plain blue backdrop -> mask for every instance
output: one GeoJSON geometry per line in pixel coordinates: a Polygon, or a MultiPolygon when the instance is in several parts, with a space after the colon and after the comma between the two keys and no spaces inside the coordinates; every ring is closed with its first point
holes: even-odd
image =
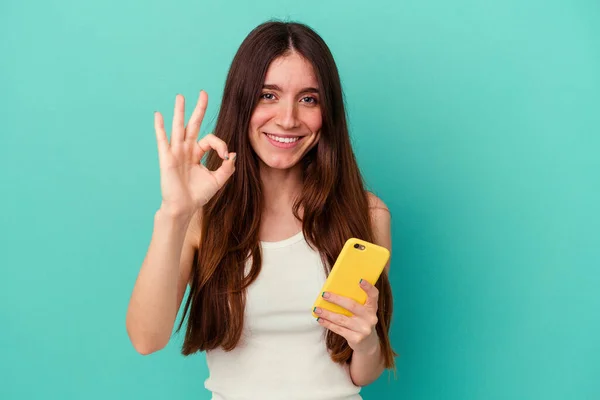
{"type": "Polygon", "coordinates": [[[273,17],[304,22],[316,29],[331,47],[342,75],[355,151],[370,187],[387,203],[393,214],[392,284],[396,301],[391,339],[399,354],[397,379],[386,375],[362,392],[366,399],[460,400],[565,399],[600,399],[600,216],[600,7],[597,1],[301,1],[126,1],[3,1],[0,7],[0,107],[2,128],[0,146],[0,399],[209,399],[203,385],[207,372],[204,356],[180,357],[181,334],[164,350],[144,358],[135,352],[125,331],[125,313],[133,285],[148,245],[160,193],[152,112],[161,110],[169,127],[177,92],[193,103],[200,88],[208,91],[210,104],[202,135],[213,129],[227,70],[238,45],[254,26],[273,17]]]}

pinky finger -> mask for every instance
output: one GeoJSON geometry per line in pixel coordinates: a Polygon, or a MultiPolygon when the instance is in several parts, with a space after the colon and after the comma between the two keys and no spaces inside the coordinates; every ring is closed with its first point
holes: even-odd
{"type": "Polygon", "coordinates": [[[352,331],[346,328],[336,324],[328,320],[324,319],[321,317],[317,319],[317,321],[320,325],[338,334],[348,340],[350,339],[353,333],[352,331]]]}
{"type": "Polygon", "coordinates": [[[157,110],[154,114],[154,124],[156,136],[157,143],[159,154],[167,150],[168,148],[168,142],[166,132],[164,128],[164,122],[162,116],[157,110]]]}

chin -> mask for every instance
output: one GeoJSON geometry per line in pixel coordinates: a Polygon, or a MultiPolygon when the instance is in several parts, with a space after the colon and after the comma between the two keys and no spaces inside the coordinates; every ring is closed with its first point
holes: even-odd
{"type": "Polygon", "coordinates": [[[295,159],[290,159],[287,157],[282,157],[279,155],[269,155],[267,154],[265,158],[259,154],[259,158],[266,167],[274,169],[282,170],[286,170],[290,169],[294,167],[298,164],[300,160],[295,159]]]}

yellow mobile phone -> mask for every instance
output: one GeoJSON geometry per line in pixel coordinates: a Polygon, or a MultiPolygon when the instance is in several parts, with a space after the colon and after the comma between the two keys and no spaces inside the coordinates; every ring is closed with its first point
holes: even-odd
{"type": "Polygon", "coordinates": [[[387,248],[356,238],[350,238],[346,242],[337,258],[335,263],[315,302],[314,301],[312,314],[316,319],[318,315],[314,313],[314,306],[349,316],[353,316],[349,311],[335,304],[327,302],[322,296],[322,292],[326,291],[350,298],[356,301],[360,304],[365,304],[367,297],[366,293],[359,285],[360,279],[364,279],[373,285],[377,282],[390,256],[390,252],[387,248]]]}

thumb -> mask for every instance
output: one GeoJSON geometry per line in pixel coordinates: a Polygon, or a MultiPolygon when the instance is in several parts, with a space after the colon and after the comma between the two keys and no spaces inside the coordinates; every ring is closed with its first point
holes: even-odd
{"type": "Polygon", "coordinates": [[[233,174],[235,170],[235,162],[237,155],[236,153],[229,153],[229,160],[223,160],[222,165],[218,169],[213,172],[213,175],[221,188],[225,183],[233,174]]]}

